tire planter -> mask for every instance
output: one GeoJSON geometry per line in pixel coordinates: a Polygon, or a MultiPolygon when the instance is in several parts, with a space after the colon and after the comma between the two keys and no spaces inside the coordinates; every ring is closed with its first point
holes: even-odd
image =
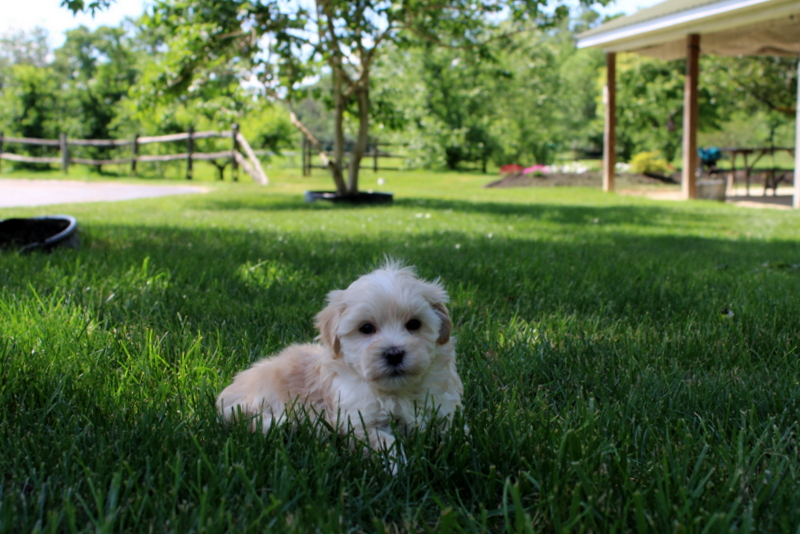
{"type": "Polygon", "coordinates": [[[721,179],[707,179],[705,180],[698,180],[696,183],[697,198],[718,201],[725,201],[726,197],[726,181],[721,179]]]}
{"type": "Polygon", "coordinates": [[[74,217],[67,215],[58,215],[29,218],[13,218],[0,221],[0,248],[16,250],[21,253],[29,252],[33,250],[40,250],[49,251],[57,247],[77,248],[79,244],[79,237],[77,233],[77,222],[74,217]]]}
{"type": "Polygon", "coordinates": [[[327,191],[305,191],[305,202],[309,203],[321,200],[337,203],[341,203],[357,205],[384,204],[393,202],[393,193],[371,192],[360,192],[355,194],[341,195],[335,192],[327,191]]]}

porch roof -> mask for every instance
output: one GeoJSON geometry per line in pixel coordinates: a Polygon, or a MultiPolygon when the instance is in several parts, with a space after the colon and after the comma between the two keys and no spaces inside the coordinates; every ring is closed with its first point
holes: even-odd
{"type": "Polygon", "coordinates": [[[668,0],[629,16],[616,19],[577,35],[577,47],[598,47],[607,52],[618,52],[627,51],[667,60],[686,57],[686,36],[690,34],[701,34],[701,53],[731,56],[754,55],[780,55],[797,57],[800,52],[800,0],[668,0]]]}

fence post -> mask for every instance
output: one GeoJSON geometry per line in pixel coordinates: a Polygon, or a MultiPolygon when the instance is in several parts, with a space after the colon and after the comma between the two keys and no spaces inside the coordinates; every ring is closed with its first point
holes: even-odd
{"type": "Polygon", "coordinates": [[[2,172],[2,158],[3,148],[4,132],[0,130],[0,172],[2,172]]]}
{"type": "Polygon", "coordinates": [[[193,169],[192,164],[192,155],[194,148],[194,142],[193,137],[194,129],[191,125],[188,132],[187,146],[188,150],[187,157],[187,180],[192,180],[192,173],[193,169]]]}
{"type": "Polygon", "coordinates": [[[312,173],[312,168],[313,148],[311,143],[308,139],[304,139],[306,148],[305,152],[306,170],[306,175],[310,177],[312,173]]]}
{"type": "Polygon", "coordinates": [[[131,175],[134,176],[136,175],[137,165],[137,161],[139,146],[138,140],[140,135],[137,132],[134,136],[132,146],[131,169],[131,175]]]}
{"type": "Polygon", "coordinates": [[[301,147],[301,160],[302,176],[308,176],[306,159],[307,145],[307,140],[304,135],[301,140],[302,140],[301,147]]]}
{"type": "Polygon", "coordinates": [[[232,170],[232,181],[238,181],[238,164],[235,156],[238,149],[238,143],[237,138],[239,131],[239,126],[237,123],[233,123],[232,128],[232,150],[231,154],[232,170]]]}
{"type": "Polygon", "coordinates": [[[60,133],[60,147],[62,159],[62,170],[65,175],[68,174],[69,158],[66,133],[60,133]]]}

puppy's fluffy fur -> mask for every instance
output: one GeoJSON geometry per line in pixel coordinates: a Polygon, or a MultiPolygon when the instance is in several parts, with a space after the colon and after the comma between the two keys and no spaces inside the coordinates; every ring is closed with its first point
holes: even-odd
{"type": "Polygon", "coordinates": [[[447,418],[461,405],[462,383],[456,370],[454,343],[451,337],[452,324],[446,306],[449,296],[438,281],[426,282],[416,277],[412,268],[389,262],[383,267],[356,280],[346,290],[336,290],[328,293],[327,306],[315,317],[319,343],[290,346],[276,356],[264,359],[237,375],[232,384],[223,390],[217,401],[218,408],[225,419],[230,421],[240,416],[253,417],[253,430],[259,417],[264,430],[287,419],[287,409],[299,407],[324,419],[342,433],[350,429],[360,438],[367,438],[373,449],[390,449],[395,440],[391,428],[393,420],[400,429],[425,424],[431,416],[447,418]]]}

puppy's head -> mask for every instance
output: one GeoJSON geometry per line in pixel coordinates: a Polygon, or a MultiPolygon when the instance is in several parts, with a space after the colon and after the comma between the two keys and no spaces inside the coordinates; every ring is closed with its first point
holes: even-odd
{"type": "Polygon", "coordinates": [[[449,296],[438,281],[428,282],[416,277],[412,268],[389,262],[383,267],[359,278],[346,289],[329,293],[327,307],[318,314],[316,323],[321,342],[331,348],[335,358],[341,358],[365,380],[378,389],[397,390],[412,384],[427,371],[435,355],[437,345],[449,343],[452,325],[446,306],[449,296]]]}

